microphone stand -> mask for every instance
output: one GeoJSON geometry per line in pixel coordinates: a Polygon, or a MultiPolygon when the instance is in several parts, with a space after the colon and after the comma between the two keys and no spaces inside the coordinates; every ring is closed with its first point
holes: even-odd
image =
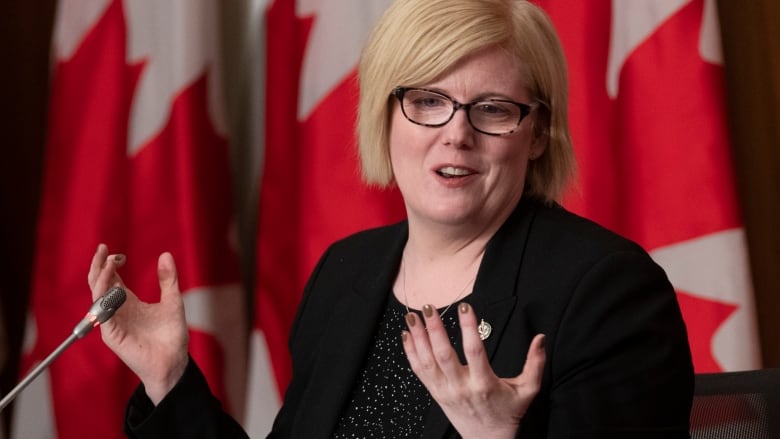
{"type": "Polygon", "coordinates": [[[112,288],[105,294],[96,300],[90,308],[85,316],[74,328],[71,335],[62,343],[38,365],[0,401],[0,412],[28,385],[46,368],[67,348],[76,340],[82,338],[95,327],[108,320],[124,302],[126,299],[126,292],[122,288],[117,286],[112,288]]]}
{"type": "Polygon", "coordinates": [[[72,334],[39,364],[0,401],[0,412],[25,388],[45,369],[68,347],[76,340],[80,338],[76,333],[72,334]]]}

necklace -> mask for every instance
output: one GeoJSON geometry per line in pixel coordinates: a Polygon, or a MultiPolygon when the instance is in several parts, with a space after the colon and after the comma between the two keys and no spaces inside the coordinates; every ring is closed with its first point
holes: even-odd
{"type": "MultiPolygon", "coordinates": [[[[458,295],[455,298],[439,315],[440,318],[442,318],[452,306],[452,305],[465,296],[469,286],[473,284],[475,280],[477,275],[475,274],[471,281],[465,284],[465,285],[458,295]]],[[[406,270],[406,265],[405,260],[402,260],[402,273],[403,277],[402,284],[404,301],[404,305],[408,314],[411,312],[408,305],[409,303],[407,296],[406,277],[407,279],[406,270]]]]}

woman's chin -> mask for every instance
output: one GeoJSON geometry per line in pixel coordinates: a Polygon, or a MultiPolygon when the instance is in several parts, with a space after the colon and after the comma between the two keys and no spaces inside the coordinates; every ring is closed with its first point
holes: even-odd
{"type": "Polygon", "coordinates": [[[462,205],[454,206],[450,204],[441,207],[429,206],[423,211],[418,213],[417,217],[423,221],[449,227],[467,225],[471,223],[478,222],[480,209],[474,206],[466,206],[462,205]]]}

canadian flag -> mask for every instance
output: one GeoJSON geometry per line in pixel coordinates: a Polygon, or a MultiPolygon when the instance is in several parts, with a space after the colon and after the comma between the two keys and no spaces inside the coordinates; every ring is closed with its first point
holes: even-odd
{"type": "Polygon", "coordinates": [[[247,426],[251,437],[262,437],[268,431],[279,400],[291,377],[287,343],[288,333],[306,280],[326,247],[336,240],[363,229],[401,220],[405,214],[399,194],[393,190],[386,191],[368,187],[361,183],[354,132],[358,93],[356,74],[357,63],[363,43],[377,18],[389,4],[389,0],[275,0],[267,10],[266,113],[265,157],[260,190],[258,225],[255,317],[250,376],[256,380],[247,410],[250,415],[247,426]]]}
{"type": "Polygon", "coordinates": [[[537,0],[551,16],[561,36],[570,68],[570,116],[580,175],[578,189],[565,200],[568,207],[642,244],[666,271],[676,290],[687,326],[696,372],[709,372],[758,368],[760,363],[754,307],[744,232],[738,206],[727,129],[720,36],[715,0],[604,0],[585,2],[566,2],[559,0],[537,0]]]}
{"type": "MultiPolygon", "coordinates": [[[[68,337],[91,304],[86,275],[91,258],[99,242],[107,243],[111,251],[125,253],[129,259],[122,273],[124,281],[145,301],[159,301],[156,261],[159,253],[170,250],[176,259],[190,328],[191,353],[205,373],[213,390],[238,418],[243,412],[246,358],[243,297],[234,242],[229,152],[223,112],[218,55],[217,0],[169,0],[158,2],[139,0],[61,0],[56,19],[43,192],[38,229],[30,318],[25,355],[26,369],[42,359],[68,337]]],[[[97,332],[72,345],[16,401],[13,438],[122,438],[124,408],[138,380],[103,344],[97,332]]]]}

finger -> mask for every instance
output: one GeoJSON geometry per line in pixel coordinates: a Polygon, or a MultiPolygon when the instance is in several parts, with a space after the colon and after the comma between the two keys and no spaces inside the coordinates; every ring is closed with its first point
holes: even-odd
{"type": "Polygon", "coordinates": [[[126,256],[123,254],[112,254],[114,255],[109,255],[107,259],[109,259],[113,261],[115,266],[117,267],[121,267],[125,265],[126,260],[126,256]]]}
{"type": "Polygon", "coordinates": [[[108,249],[106,245],[102,243],[100,243],[97,248],[95,253],[91,261],[90,268],[88,274],[88,283],[91,289],[94,289],[96,282],[101,270],[104,265],[106,257],[108,253],[108,249]]]}
{"type": "Polygon", "coordinates": [[[427,331],[423,323],[415,313],[409,312],[406,317],[409,336],[407,341],[414,355],[409,358],[411,368],[426,387],[430,389],[434,385],[439,382],[439,378],[441,374],[435,359],[433,355],[427,331]]]}
{"type": "Polygon", "coordinates": [[[450,382],[458,379],[462,373],[463,367],[451,343],[445,327],[437,310],[433,307],[429,305],[425,305],[423,309],[429,342],[433,353],[433,356],[439,368],[450,382]]]}
{"type": "Polygon", "coordinates": [[[420,366],[420,362],[417,354],[415,345],[411,337],[410,332],[406,330],[402,330],[402,346],[410,366],[413,371],[419,370],[420,366]]]}
{"type": "Polygon", "coordinates": [[[121,279],[116,271],[119,265],[124,263],[124,255],[112,255],[111,257],[106,257],[102,267],[101,267],[92,289],[92,297],[94,301],[105,294],[108,289],[113,286],[122,286],[121,279]]]}
{"type": "Polygon", "coordinates": [[[526,361],[522,372],[518,377],[534,394],[537,393],[541,385],[546,359],[545,341],[546,337],[544,334],[538,334],[533,339],[526,357],[526,361]]]}
{"type": "Polygon", "coordinates": [[[464,354],[468,365],[470,374],[474,377],[485,377],[495,375],[490,365],[485,351],[483,342],[480,337],[477,327],[477,319],[472,307],[467,303],[464,302],[458,305],[459,318],[462,334],[464,354]]]}
{"type": "Polygon", "coordinates": [[[161,302],[172,301],[181,302],[182,298],[180,293],[178,281],[178,276],[174,260],[171,254],[167,252],[160,254],[158,261],[158,277],[161,293],[161,302]]]}
{"type": "Polygon", "coordinates": [[[408,330],[402,330],[402,345],[408,361],[409,361],[411,369],[415,372],[421,368],[421,364],[417,353],[416,346],[411,334],[411,328],[421,323],[415,318],[414,313],[408,313],[405,318],[408,330]]]}

